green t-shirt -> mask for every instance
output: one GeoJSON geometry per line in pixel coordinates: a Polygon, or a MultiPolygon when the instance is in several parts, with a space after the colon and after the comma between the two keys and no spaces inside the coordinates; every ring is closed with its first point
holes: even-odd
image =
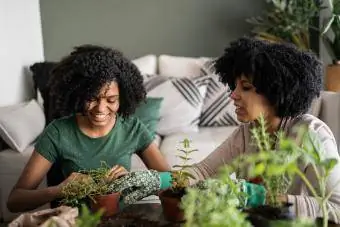
{"type": "Polygon", "coordinates": [[[48,160],[53,163],[57,161],[61,166],[64,177],[66,177],[73,172],[77,172],[81,170],[87,170],[100,168],[102,160],[111,167],[117,164],[124,166],[128,170],[130,170],[132,153],[141,152],[145,150],[149,144],[153,141],[153,137],[145,126],[138,118],[132,117],[124,120],[122,117],[118,117],[115,125],[109,133],[105,136],[97,138],[91,138],[84,134],[78,127],[75,116],[71,116],[55,120],[49,124],[39,138],[35,146],[36,151],[48,160]]]}

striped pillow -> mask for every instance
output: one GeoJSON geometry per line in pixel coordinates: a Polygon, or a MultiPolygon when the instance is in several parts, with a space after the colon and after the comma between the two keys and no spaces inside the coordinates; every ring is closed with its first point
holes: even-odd
{"type": "Polygon", "coordinates": [[[165,136],[173,133],[198,131],[198,127],[199,119],[202,108],[207,86],[201,79],[197,80],[194,78],[178,78],[155,75],[146,75],[144,78],[144,83],[147,93],[147,97],[159,97],[163,98],[160,111],[160,119],[156,132],[161,135],[165,136]]]}
{"type": "Polygon", "coordinates": [[[207,127],[226,126],[233,126],[241,124],[237,119],[235,111],[235,106],[233,105],[233,101],[229,96],[231,92],[228,86],[223,85],[219,80],[218,75],[211,73],[208,69],[202,68],[201,71],[201,80],[205,80],[207,87],[206,95],[204,101],[200,118],[199,126],[207,127]]]}

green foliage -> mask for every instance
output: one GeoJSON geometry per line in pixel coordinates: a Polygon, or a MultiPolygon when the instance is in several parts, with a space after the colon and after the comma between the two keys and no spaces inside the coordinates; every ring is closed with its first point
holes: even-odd
{"type": "Polygon", "coordinates": [[[184,225],[186,227],[207,226],[236,227],[247,227],[252,225],[246,220],[246,215],[237,208],[245,206],[246,196],[240,189],[240,185],[229,177],[229,173],[227,168],[223,168],[220,173],[217,179],[209,179],[192,188],[188,188],[186,194],[182,199],[181,207],[183,208],[186,221],[184,225]]]}
{"type": "Polygon", "coordinates": [[[330,6],[331,16],[325,19],[324,27],[322,31],[322,35],[325,46],[327,49],[332,58],[333,62],[336,62],[340,60],[340,0],[328,0],[330,6]]]}
{"type": "Polygon", "coordinates": [[[181,153],[180,154],[176,156],[182,160],[182,164],[178,165],[174,165],[173,168],[178,168],[173,172],[172,177],[173,178],[172,183],[172,188],[173,192],[178,193],[182,193],[187,186],[189,186],[189,180],[190,178],[195,179],[195,177],[188,172],[186,170],[192,166],[187,164],[189,160],[191,160],[190,156],[192,152],[198,151],[197,149],[193,149],[191,146],[190,141],[189,139],[185,139],[180,143],[183,144],[181,148],[177,150],[181,153]]]}
{"type": "Polygon", "coordinates": [[[82,204],[81,206],[81,210],[80,215],[77,219],[76,222],[76,226],[79,227],[90,227],[97,226],[100,222],[103,211],[101,210],[95,213],[91,213],[87,207],[86,205],[82,204]]]}
{"type": "Polygon", "coordinates": [[[105,195],[111,193],[112,189],[109,188],[109,184],[105,180],[110,169],[105,162],[102,162],[100,168],[87,171],[80,171],[81,173],[89,175],[91,177],[90,180],[80,181],[76,179],[66,184],[62,187],[62,192],[63,198],[60,203],[63,204],[73,206],[78,206],[82,203],[84,199],[88,198],[94,201],[94,197],[98,195],[105,195]]]}
{"type": "Polygon", "coordinates": [[[260,38],[276,42],[289,42],[294,44],[298,47],[305,50],[309,50],[310,46],[309,33],[310,29],[319,30],[311,25],[311,21],[318,15],[319,11],[323,8],[318,0],[266,0],[267,4],[267,10],[263,16],[253,17],[246,20],[255,26],[253,32],[260,38]]]}

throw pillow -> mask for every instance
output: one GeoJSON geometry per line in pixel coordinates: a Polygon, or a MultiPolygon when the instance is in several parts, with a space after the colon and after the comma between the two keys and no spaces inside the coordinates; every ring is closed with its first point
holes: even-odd
{"type": "Polygon", "coordinates": [[[155,75],[145,76],[145,86],[147,93],[147,97],[155,97],[164,98],[160,110],[160,120],[157,127],[157,133],[163,136],[165,136],[173,133],[198,131],[198,124],[204,97],[206,90],[206,85],[201,81],[197,81],[196,78],[177,78],[155,75]]]}
{"type": "Polygon", "coordinates": [[[207,90],[200,118],[199,126],[207,127],[228,126],[233,126],[241,124],[237,119],[237,116],[235,112],[236,107],[234,106],[233,101],[230,97],[231,92],[228,86],[226,86],[219,81],[218,75],[211,73],[209,69],[203,67],[201,70],[201,80],[206,80],[207,86],[207,90]]]}
{"type": "Polygon", "coordinates": [[[41,134],[45,126],[45,117],[43,111],[41,107],[35,100],[31,100],[31,101],[24,105],[19,105],[18,108],[15,108],[9,111],[5,111],[0,109],[0,135],[5,142],[13,149],[17,151],[22,152],[41,134]]]}
{"type": "Polygon", "coordinates": [[[137,67],[140,70],[141,74],[155,74],[157,70],[157,59],[156,55],[146,55],[141,57],[140,57],[133,60],[132,61],[137,67]]]}
{"type": "Polygon", "coordinates": [[[209,58],[202,58],[204,57],[198,58],[188,57],[178,56],[164,55],[160,55],[159,58],[159,74],[163,76],[176,77],[195,77],[199,75],[200,75],[200,70],[204,64],[209,58]]]}
{"type": "Polygon", "coordinates": [[[157,126],[160,119],[160,112],[161,104],[163,100],[163,98],[154,98],[148,97],[145,102],[139,105],[133,115],[134,116],[140,119],[153,135],[156,133],[157,126]]]}

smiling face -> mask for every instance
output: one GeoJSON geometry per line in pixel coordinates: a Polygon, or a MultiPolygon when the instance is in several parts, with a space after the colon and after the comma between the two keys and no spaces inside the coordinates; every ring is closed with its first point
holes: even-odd
{"type": "Polygon", "coordinates": [[[248,78],[243,75],[237,78],[235,82],[235,90],[232,92],[231,97],[234,101],[234,105],[237,107],[235,111],[237,115],[237,119],[241,122],[248,122],[255,121],[262,113],[266,119],[267,118],[275,117],[275,108],[271,105],[266,97],[256,92],[256,89],[248,78]]]}
{"type": "Polygon", "coordinates": [[[119,108],[119,91],[118,84],[114,81],[110,83],[103,86],[99,93],[97,97],[87,103],[86,114],[88,121],[92,127],[104,127],[108,126],[109,127],[113,125],[115,121],[116,114],[119,108]]]}

